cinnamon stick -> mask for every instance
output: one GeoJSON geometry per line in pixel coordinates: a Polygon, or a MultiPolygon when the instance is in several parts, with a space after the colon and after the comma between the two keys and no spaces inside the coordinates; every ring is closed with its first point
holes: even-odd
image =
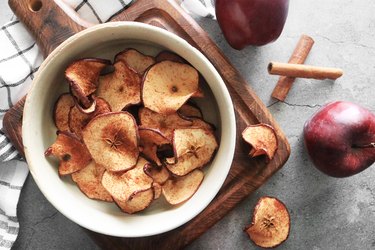
{"type": "MultiPolygon", "coordinates": [[[[314,40],[310,37],[306,35],[302,35],[295,49],[288,62],[290,63],[297,64],[303,64],[305,61],[314,43],[314,40]]],[[[279,100],[284,101],[289,91],[292,86],[295,79],[294,77],[282,76],[281,76],[278,81],[273,91],[272,96],[274,98],[279,100]]]]}
{"type": "Polygon", "coordinates": [[[330,79],[335,80],[343,75],[343,71],[339,68],[335,68],[319,67],[307,65],[295,64],[287,63],[271,62],[268,66],[268,73],[275,75],[279,75],[291,77],[321,79],[319,80],[326,79],[330,79]]]}

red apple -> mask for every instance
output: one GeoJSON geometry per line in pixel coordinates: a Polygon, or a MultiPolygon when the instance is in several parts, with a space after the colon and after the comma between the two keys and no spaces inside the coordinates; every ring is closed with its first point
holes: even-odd
{"type": "Polygon", "coordinates": [[[217,19],[225,38],[232,47],[238,50],[242,49],[248,45],[252,45],[261,46],[276,40],[280,35],[283,29],[288,13],[289,0],[216,0],[215,6],[217,19]]]}
{"type": "Polygon", "coordinates": [[[347,177],[358,173],[364,170],[370,166],[375,162],[375,115],[368,110],[356,104],[348,102],[338,101],[326,105],[319,110],[305,123],[304,130],[304,140],[308,153],[314,164],[317,168],[326,174],[335,177],[347,177]]]}

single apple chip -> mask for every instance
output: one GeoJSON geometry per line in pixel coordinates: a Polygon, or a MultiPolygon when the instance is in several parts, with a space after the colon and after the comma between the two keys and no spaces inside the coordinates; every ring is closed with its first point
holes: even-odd
{"type": "Polygon", "coordinates": [[[153,128],[158,130],[167,138],[171,141],[173,136],[173,130],[179,128],[186,128],[192,126],[192,121],[186,120],[176,113],[174,113],[167,115],[160,114],[153,111],[147,108],[141,108],[138,115],[140,120],[141,127],[153,128]]]}
{"type": "Polygon", "coordinates": [[[154,199],[155,200],[157,199],[160,198],[162,191],[162,187],[159,183],[155,182],[153,183],[154,199]]]}
{"type": "Polygon", "coordinates": [[[198,71],[190,65],[169,61],[162,61],[151,66],[145,74],[143,81],[142,95],[142,99],[145,107],[150,109],[158,113],[167,114],[173,113],[179,109],[198,89],[199,78],[198,77],[198,71]]]}
{"type": "Polygon", "coordinates": [[[181,57],[178,55],[170,51],[165,50],[165,51],[158,52],[160,53],[155,57],[156,62],[166,61],[170,61],[182,63],[186,63],[186,60],[181,57]]]}
{"type": "Polygon", "coordinates": [[[103,175],[101,182],[104,187],[111,195],[115,200],[124,202],[130,200],[135,195],[139,192],[146,190],[151,189],[153,181],[153,179],[144,172],[144,165],[149,164],[144,158],[140,157],[135,167],[129,170],[124,173],[115,173],[110,171],[106,171],[103,175]]]}
{"type": "Polygon", "coordinates": [[[97,95],[107,100],[110,105],[113,112],[117,112],[121,110],[130,105],[139,104],[141,101],[141,79],[139,75],[132,69],[128,67],[124,61],[117,61],[114,65],[115,70],[114,72],[100,77],[97,91],[97,95]]]}
{"type": "Polygon", "coordinates": [[[180,128],[186,128],[190,127],[193,123],[192,121],[182,118],[178,113],[174,113],[167,115],[157,113],[147,108],[141,108],[138,115],[142,126],[159,130],[163,135],[171,141],[173,136],[173,130],[180,128]]]}
{"type": "Polygon", "coordinates": [[[96,163],[104,166],[108,171],[124,171],[130,169],[136,165],[139,153],[137,125],[132,115],[126,112],[115,112],[113,113],[107,113],[94,117],[85,127],[82,132],[83,136],[83,140],[96,163]]]}
{"type": "Polygon", "coordinates": [[[145,173],[153,179],[154,183],[158,183],[162,185],[170,178],[170,174],[166,167],[162,166],[156,166],[151,164],[147,164],[144,168],[145,173]]]}
{"type": "Polygon", "coordinates": [[[68,93],[64,93],[59,97],[55,104],[54,111],[54,117],[53,115],[54,121],[56,126],[59,131],[70,131],[69,126],[69,114],[70,110],[75,104],[73,97],[68,93]]]}
{"type": "Polygon", "coordinates": [[[69,83],[73,93],[78,99],[86,108],[90,106],[91,102],[88,97],[90,95],[95,92],[100,73],[106,66],[112,63],[108,60],[96,58],[85,58],[83,59],[77,60],[72,63],[66,68],[65,72],[65,76],[69,83]]]}
{"type": "Polygon", "coordinates": [[[197,128],[201,128],[206,130],[215,131],[215,129],[216,129],[214,125],[207,122],[200,118],[189,118],[192,122],[191,128],[192,127],[197,128]]]}
{"type": "Polygon", "coordinates": [[[70,109],[69,116],[69,125],[70,131],[74,133],[79,139],[82,139],[82,131],[85,126],[95,117],[101,114],[103,114],[111,112],[111,109],[109,105],[104,99],[97,97],[98,98],[94,98],[95,109],[93,112],[89,113],[83,113],[80,108],[76,105],[70,109]]]}
{"type": "Polygon", "coordinates": [[[198,118],[203,118],[202,112],[201,111],[199,107],[195,105],[191,104],[185,104],[180,107],[180,108],[177,112],[183,117],[193,118],[191,117],[198,118]]]}
{"type": "Polygon", "coordinates": [[[138,74],[143,75],[147,68],[148,68],[155,63],[155,58],[151,56],[145,55],[135,49],[127,49],[115,55],[115,62],[121,61],[121,60],[125,62],[129,67],[135,70],[138,74]]]}
{"type": "Polygon", "coordinates": [[[251,125],[247,127],[242,133],[242,138],[248,143],[252,146],[252,148],[249,153],[250,157],[255,157],[261,155],[267,155],[268,160],[272,160],[275,154],[278,147],[278,142],[276,134],[272,126],[266,124],[260,123],[262,124],[251,125]]]}
{"type": "Polygon", "coordinates": [[[76,183],[79,188],[88,198],[93,199],[111,202],[113,201],[112,197],[102,185],[101,182],[102,177],[105,171],[104,167],[95,163],[94,161],[91,161],[86,167],[76,172],[72,173],[72,180],[76,183]]]}
{"type": "Polygon", "coordinates": [[[126,201],[122,201],[115,199],[114,200],[115,202],[123,212],[130,214],[136,213],[141,211],[145,209],[151,204],[154,199],[154,191],[152,188],[145,190],[143,190],[134,194],[130,199],[126,201]]]}
{"type": "Polygon", "coordinates": [[[257,246],[265,248],[272,248],[277,246],[284,242],[288,237],[290,229],[290,217],[287,209],[285,205],[279,200],[275,198],[271,197],[261,197],[257,203],[253,213],[252,223],[249,226],[245,228],[245,230],[250,238],[257,246]]]}
{"type": "Polygon", "coordinates": [[[173,145],[175,152],[176,164],[167,164],[166,166],[170,172],[178,176],[183,176],[189,173],[198,168],[201,168],[210,162],[218,146],[216,139],[212,131],[199,128],[189,128],[185,129],[178,129],[174,130],[173,139],[173,145]]]}
{"type": "Polygon", "coordinates": [[[157,154],[158,148],[159,147],[166,144],[170,144],[170,140],[164,136],[161,132],[155,129],[139,127],[138,130],[140,141],[139,139],[140,150],[145,157],[159,166],[163,165],[162,164],[157,154]]]}
{"type": "Polygon", "coordinates": [[[198,189],[204,178],[204,174],[201,170],[197,169],[187,175],[173,179],[168,180],[162,187],[162,192],[168,203],[175,205],[179,204],[191,198],[195,193],[198,189]]]}
{"type": "Polygon", "coordinates": [[[58,171],[60,176],[68,175],[73,173],[86,167],[91,160],[91,156],[85,145],[77,138],[72,134],[68,132],[58,132],[57,138],[55,142],[45,151],[45,156],[53,155],[59,159],[59,166],[58,171]]]}

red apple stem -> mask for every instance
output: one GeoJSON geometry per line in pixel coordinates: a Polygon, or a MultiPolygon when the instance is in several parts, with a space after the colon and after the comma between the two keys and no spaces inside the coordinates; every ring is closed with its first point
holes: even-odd
{"type": "Polygon", "coordinates": [[[375,142],[373,142],[368,144],[362,145],[353,145],[354,148],[375,148],[375,142]]]}

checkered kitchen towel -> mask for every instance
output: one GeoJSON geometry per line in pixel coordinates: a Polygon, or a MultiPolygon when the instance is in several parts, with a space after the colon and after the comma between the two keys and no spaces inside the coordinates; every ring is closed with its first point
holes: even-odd
{"type": "MultiPolygon", "coordinates": [[[[10,249],[17,237],[18,233],[19,225],[16,214],[16,209],[21,189],[28,173],[28,169],[26,164],[20,157],[16,150],[2,131],[2,122],[4,114],[20,99],[26,94],[34,77],[35,73],[43,60],[41,52],[33,39],[23,25],[17,20],[13,20],[1,27],[0,32],[0,249],[10,249]]],[[[75,20],[81,20],[81,25],[87,26],[93,24],[102,23],[107,21],[113,16],[128,6],[133,0],[55,0],[55,2],[67,12],[75,20]]],[[[179,2],[186,11],[191,14],[206,17],[215,18],[213,0],[180,0],[179,2]]]]}

